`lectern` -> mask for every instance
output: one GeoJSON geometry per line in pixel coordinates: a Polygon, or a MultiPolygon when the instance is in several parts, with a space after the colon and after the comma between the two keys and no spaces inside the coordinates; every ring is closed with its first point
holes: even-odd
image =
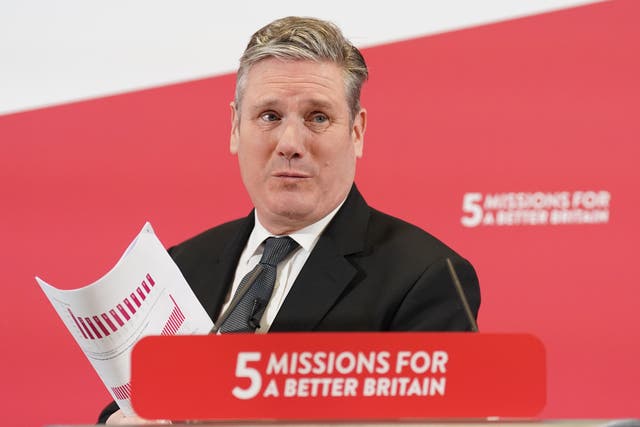
{"type": "Polygon", "coordinates": [[[289,421],[372,421],[458,419],[534,419],[544,407],[546,398],[546,373],[545,350],[539,339],[528,334],[447,333],[402,332],[398,333],[305,333],[231,334],[199,336],[163,336],[143,338],[134,348],[132,356],[132,405],[141,417],[152,419],[240,421],[279,420],[289,421]]]}

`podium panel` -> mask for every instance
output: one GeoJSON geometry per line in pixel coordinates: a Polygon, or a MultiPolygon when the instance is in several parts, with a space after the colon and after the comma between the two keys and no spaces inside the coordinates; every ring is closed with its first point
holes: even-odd
{"type": "Polygon", "coordinates": [[[134,349],[132,357],[132,403],[136,412],[144,418],[182,420],[417,420],[421,419],[509,417],[534,418],[544,407],[546,396],[546,368],[544,347],[538,339],[527,334],[418,333],[275,333],[262,335],[248,334],[231,334],[200,336],[148,337],[141,340],[134,349]]]}

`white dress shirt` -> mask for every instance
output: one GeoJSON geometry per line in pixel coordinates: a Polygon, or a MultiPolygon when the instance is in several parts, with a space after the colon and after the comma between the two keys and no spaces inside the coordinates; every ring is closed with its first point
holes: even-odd
{"type": "MultiPolygon", "coordinates": [[[[334,210],[318,221],[302,229],[288,235],[300,245],[278,265],[273,293],[260,321],[260,326],[255,333],[266,333],[269,329],[293,284],[316,244],[321,234],[342,205],[343,201],[334,210]]],[[[236,270],[232,287],[225,300],[219,319],[229,307],[233,296],[237,290],[243,277],[251,271],[260,261],[264,248],[264,241],[269,237],[275,236],[268,232],[261,223],[255,211],[255,225],[239,260],[236,270]]]]}

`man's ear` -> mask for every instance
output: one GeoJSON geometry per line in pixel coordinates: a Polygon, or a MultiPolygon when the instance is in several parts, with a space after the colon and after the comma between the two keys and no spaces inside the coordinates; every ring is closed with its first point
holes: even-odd
{"type": "Polygon", "coordinates": [[[366,130],[367,118],[367,113],[366,109],[362,108],[355,117],[353,122],[352,133],[353,141],[355,148],[355,153],[357,158],[361,158],[363,154],[363,150],[364,136],[366,130]]]}
{"type": "Polygon", "coordinates": [[[231,116],[231,123],[230,146],[230,150],[231,154],[237,154],[238,150],[239,140],[239,114],[235,102],[230,102],[231,116]]]}

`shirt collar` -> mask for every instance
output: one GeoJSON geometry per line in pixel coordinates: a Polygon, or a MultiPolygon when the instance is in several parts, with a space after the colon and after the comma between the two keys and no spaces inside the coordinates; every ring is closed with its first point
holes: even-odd
{"type": "MultiPolygon", "coordinates": [[[[345,199],[337,207],[325,216],[316,222],[294,232],[288,235],[294,240],[306,251],[310,252],[315,246],[321,234],[332,219],[344,203],[345,199]]],[[[262,253],[262,243],[269,237],[275,236],[267,230],[261,223],[256,211],[254,211],[254,217],[255,221],[253,229],[247,243],[246,249],[250,256],[258,255],[262,253]]]]}

